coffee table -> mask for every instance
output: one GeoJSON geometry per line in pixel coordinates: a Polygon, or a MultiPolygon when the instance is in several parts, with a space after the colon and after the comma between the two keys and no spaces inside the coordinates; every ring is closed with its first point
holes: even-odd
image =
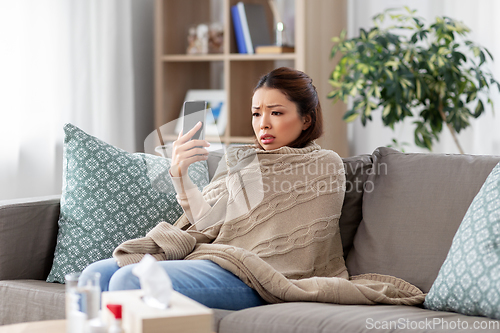
{"type": "Polygon", "coordinates": [[[50,320],[48,321],[42,321],[23,323],[8,325],[0,326],[0,333],[65,333],[66,329],[66,320],[50,320]]]}

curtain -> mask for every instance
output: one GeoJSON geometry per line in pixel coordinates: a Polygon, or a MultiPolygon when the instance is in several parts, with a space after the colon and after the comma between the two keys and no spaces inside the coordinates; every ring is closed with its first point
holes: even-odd
{"type": "Polygon", "coordinates": [[[135,129],[134,82],[132,51],[131,0],[0,0],[0,39],[2,46],[0,63],[0,200],[62,193],[62,165],[63,123],[70,122],[92,135],[128,151],[134,151],[137,146],[135,129]]]}
{"type": "MultiPolygon", "coordinates": [[[[468,37],[475,42],[487,48],[493,55],[495,60],[489,67],[495,79],[500,80],[500,47],[494,38],[500,34],[500,23],[497,18],[497,14],[500,13],[500,2],[493,0],[472,1],[468,0],[444,0],[440,1],[426,0],[353,0],[349,2],[348,12],[349,18],[348,34],[352,37],[359,34],[359,28],[369,29],[372,25],[372,17],[388,8],[397,8],[405,6],[417,10],[417,15],[423,17],[427,23],[433,22],[437,16],[446,16],[463,21],[473,32],[468,37]]],[[[408,152],[429,152],[414,145],[413,132],[414,128],[413,119],[408,119],[402,124],[396,125],[394,132],[382,124],[380,110],[373,113],[373,122],[368,122],[364,128],[358,120],[349,125],[349,138],[351,155],[370,153],[379,146],[386,146],[392,143],[392,138],[396,138],[400,142],[409,144],[401,147],[408,152]]],[[[465,152],[471,154],[489,154],[500,155],[500,131],[496,130],[500,127],[500,93],[494,87],[490,92],[496,111],[496,116],[490,106],[485,106],[486,112],[477,119],[471,119],[471,126],[458,134],[458,139],[465,152]]],[[[434,144],[433,152],[444,153],[458,153],[458,150],[447,128],[443,128],[439,141],[434,144]]]]}

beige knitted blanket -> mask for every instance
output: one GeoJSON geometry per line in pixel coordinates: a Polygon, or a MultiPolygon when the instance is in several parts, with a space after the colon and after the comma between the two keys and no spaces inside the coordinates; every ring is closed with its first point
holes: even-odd
{"type": "Polygon", "coordinates": [[[184,214],[174,225],[162,222],[143,238],[130,240],[120,245],[113,254],[120,266],[139,262],[147,252],[159,260],[200,259],[210,260],[233,273],[254,289],[267,301],[273,303],[288,301],[308,301],[344,304],[400,304],[413,305],[423,303],[425,295],[418,288],[398,278],[375,274],[367,274],[349,277],[344,261],[338,223],[345,193],[345,176],[341,158],[334,151],[323,150],[316,144],[312,143],[304,148],[297,149],[287,147],[266,151],[247,146],[229,150],[212,181],[203,191],[203,197],[211,207],[205,218],[211,219],[209,228],[199,231],[192,227],[184,214]]]}

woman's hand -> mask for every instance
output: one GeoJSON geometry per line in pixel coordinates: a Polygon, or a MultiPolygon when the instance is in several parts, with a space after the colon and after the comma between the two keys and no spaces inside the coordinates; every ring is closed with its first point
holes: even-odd
{"type": "Polygon", "coordinates": [[[177,140],[173,142],[172,159],[172,164],[170,170],[170,174],[175,177],[179,177],[185,175],[189,166],[193,163],[198,161],[207,160],[208,156],[208,150],[202,147],[208,147],[211,145],[205,140],[190,140],[201,127],[203,123],[199,122],[189,131],[184,136],[181,130],[177,140]]]}

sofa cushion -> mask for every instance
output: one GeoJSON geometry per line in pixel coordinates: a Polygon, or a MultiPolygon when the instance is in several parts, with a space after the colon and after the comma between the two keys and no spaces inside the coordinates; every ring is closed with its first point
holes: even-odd
{"type": "Polygon", "coordinates": [[[59,205],[60,195],[43,197],[10,200],[0,202],[0,280],[29,279],[45,280],[52,265],[58,229],[57,222],[59,214],[59,205]]]}
{"type": "Polygon", "coordinates": [[[65,318],[65,285],[48,283],[44,281],[30,280],[8,280],[6,281],[0,281],[0,325],[4,325],[22,322],[28,322],[33,321],[63,319],[65,318]]]}
{"type": "MultiPolygon", "coordinates": [[[[60,207],[59,227],[53,265],[47,281],[63,283],[65,274],[72,272],[79,272],[94,261],[111,257],[114,249],[121,243],[129,239],[142,237],[162,220],[173,224],[183,212],[176,199],[176,195],[168,172],[171,160],[158,156],[140,153],[132,154],[108,144],[69,124],[64,126],[65,134],[63,157],[63,190],[60,207]]],[[[191,164],[188,171],[194,183],[201,189],[208,184],[208,173],[206,161],[191,164]]]]}
{"type": "Polygon", "coordinates": [[[484,329],[480,332],[497,332],[500,327],[500,321],[495,321],[485,318],[461,315],[456,313],[432,311],[416,307],[407,306],[371,305],[346,305],[294,302],[261,306],[238,311],[224,317],[219,326],[219,333],[301,333],[362,332],[453,332],[460,328],[466,331],[468,327],[472,333],[475,326],[484,329]]]}
{"type": "Polygon", "coordinates": [[[451,248],[445,261],[425,301],[425,306],[434,310],[454,311],[470,315],[480,315],[500,319],[500,164],[498,164],[491,173],[470,206],[453,240],[451,248]]]}
{"type": "Polygon", "coordinates": [[[417,286],[424,292],[428,292],[437,275],[451,245],[453,237],[467,209],[488,175],[500,159],[496,156],[449,155],[441,154],[405,154],[389,148],[379,148],[373,154],[373,171],[368,177],[363,196],[363,219],[355,236],[353,246],[347,258],[346,265],[351,275],[366,273],[379,273],[399,277],[417,286]]]}
{"type": "Polygon", "coordinates": [[[361,155],[351,157],[343,158],[346,180],[346,190],[339,225],[343,248],[344,258],[346,258],[352,246],[354,237],[358,227],[362,219],[362,208],[363,188],[372,166],[371,155],[361,155]]]}

